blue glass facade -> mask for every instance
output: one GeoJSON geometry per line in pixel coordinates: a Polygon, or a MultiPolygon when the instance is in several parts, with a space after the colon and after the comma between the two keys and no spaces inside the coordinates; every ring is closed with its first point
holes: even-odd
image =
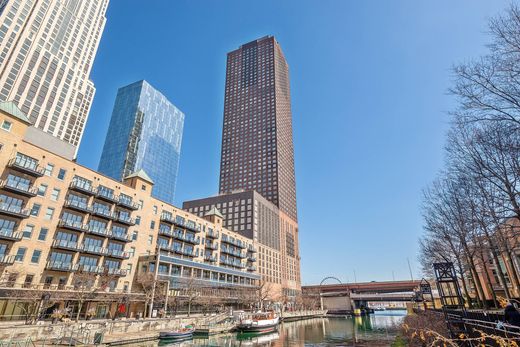
{"type": "Polygon", "coordinates": [[[152,196],[167,202],[173,203],[180,156],[184,119],[185,115],[162,94],[145,81],[139,81],[119,89],[117,95],[98,170],[102,173],[119,180],[128,175],[142,169],[147,173],[154,182],[152,196]]]}

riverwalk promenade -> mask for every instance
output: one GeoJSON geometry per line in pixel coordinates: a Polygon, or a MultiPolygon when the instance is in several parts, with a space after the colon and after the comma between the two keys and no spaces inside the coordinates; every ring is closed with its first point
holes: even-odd
{"type": "MultiPolygon", "coordinates": [[[[205,326],[216,324],[230,315],[226,314],[212,315],[193,314],[189,317],[185,316],[178,316],[174,318],[128,319],[106,320],[74,321],[54,323],[46,322],[30,325],[26,325],[22,322],[0,322],[0,340],[1,344],[29,341],[36,345],[45,345],[61,342],[68,345],[72,340],[72,344],[94,344],[98,338],[102,338],[102,343],[106,345],[115,345],[156,339],[160,331],[177,329],[189,324],[196,326],[205,326]]],[[[325,316],[326,311],[317,310],[315,311],[299,311],[285,312],[281,315],[286,321],[325,316]]]]}

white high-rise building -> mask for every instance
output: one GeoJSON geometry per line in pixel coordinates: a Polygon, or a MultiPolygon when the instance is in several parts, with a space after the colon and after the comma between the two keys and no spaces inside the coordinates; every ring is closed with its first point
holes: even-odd
{"type": "Polygon", "coordinates": [[[34,126],[77,147],[80,143],[95,91],[94,83],[89,79],[90,73],[106,20],[105,15],[109,0],[0,0],[0,101],[14,101],[29,118],[34,126]]]}

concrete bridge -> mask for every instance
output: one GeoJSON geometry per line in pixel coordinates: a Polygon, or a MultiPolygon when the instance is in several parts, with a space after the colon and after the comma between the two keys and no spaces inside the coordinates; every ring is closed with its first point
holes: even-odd
{"type": "Polygon", "coordinates": [[[302,286],[302,295],[319,299],[321,308],[332,312],[336,311],[341,312],[351,312],[359,309],[368,307],[368,302],[412,302],[416,296],[416,292],[419,288],[420,281],[387,281],[383,282],[345,283],[302,286]]]}

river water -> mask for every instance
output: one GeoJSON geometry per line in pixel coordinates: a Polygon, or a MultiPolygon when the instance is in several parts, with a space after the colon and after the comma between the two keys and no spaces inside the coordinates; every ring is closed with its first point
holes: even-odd
{"type": "Polygon", "coordinates": [[[132,346],[180,346],[184,347],[193,346],[270,346],[277,347],[288,346],[292,347],[317,346],[390,346],[390,342],[394,340],[398,326],[406,316],[406,311],[380,311],[367,317],[345,318],[317,318],[285,323],[281,324],[278,333],[255,336],[245,336],[234,333],[224,334],[203,338],[196,337],[192,340],[177,343],[165,344],[157,342],[138,344],[132,346]]]}

